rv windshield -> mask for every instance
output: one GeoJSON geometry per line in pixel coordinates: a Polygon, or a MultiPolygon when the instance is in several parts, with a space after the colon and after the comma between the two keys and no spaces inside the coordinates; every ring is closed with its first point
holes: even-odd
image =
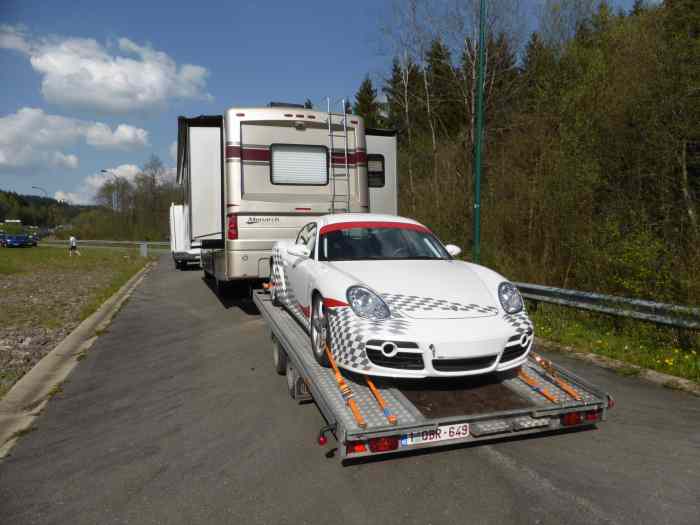
{"type": "Polygon", "coordinates": [[[440,241],[431,232],[410,229],[389,227],[359,227],[331,231],[321,234],[319,240],[319,261],[373,260],[402,260],[449,259],[450,257],[440,241]]]}

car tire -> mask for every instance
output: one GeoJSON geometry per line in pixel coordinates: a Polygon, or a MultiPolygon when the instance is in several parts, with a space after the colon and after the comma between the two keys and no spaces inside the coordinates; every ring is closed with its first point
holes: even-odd
{"type": "Polygon", "coordinates": [[[280,375],[284,375],[287,373],[288,357],[285,350],[282,347],[277,339],[273,337],[272,341],[273,349],[273,361],[276,373],[280,375]]]}
{"type": "Polygon", "coordinates": [[[322,366],[329,367],[330,363],[327,355],[325,351],[325,345],[330,346],[330,331],[327,314],[327,310],[323,304],[323,298],[318,294],[314,294],[312,301],[311,312],[310,327],[309,331],[311,348],[315,359],[322,366]]]}

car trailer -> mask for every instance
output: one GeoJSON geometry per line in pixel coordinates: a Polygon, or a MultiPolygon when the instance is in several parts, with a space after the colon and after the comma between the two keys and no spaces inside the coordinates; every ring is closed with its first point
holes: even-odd
{"type": "Polygon", "coordinates": [[[538,356],[532,356],[519,370],[496,374],[446,379],[402,380],[375,378],[368,384],[363,377],[343,370],[342,378],[352,392],[353,403],[361,415],[359,420],[350,408],[340,388],[333,369],[320,366],[312,355],[308,334],[285,309],[273,305],[269,294],[262,290],[253,291],[253,299],[271,332],[274,363],[278,373],[286,375],[290,396],[299,402],[314,401],[329,425],[321,429],[318,441],[322,446],[327,442],[326,433],[333,433],[338,443],[339,457],[344,463],[353,459],[425,448],[543,433],[579,427],[592,427],[606,419],[607,411],[615,405],[612,397],[568,371],[538,356]]]}

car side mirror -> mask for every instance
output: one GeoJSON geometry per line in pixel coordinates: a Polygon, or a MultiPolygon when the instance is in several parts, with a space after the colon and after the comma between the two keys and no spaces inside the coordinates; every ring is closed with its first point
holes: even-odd
{"type": "Polygon", "coordinates": [[[305,245],[295,244],[287,249],[287,253],[293,256],[303,258],[310,258],[310,251],[305,245]]]}
{"type": "Polygon", "coordinates": [[[446,250],[451,257],[456,257],[460,254],[462,253],[462,252],[461,248],[457,246],[452,244],[449,244],[445,246],[446,250]]]}

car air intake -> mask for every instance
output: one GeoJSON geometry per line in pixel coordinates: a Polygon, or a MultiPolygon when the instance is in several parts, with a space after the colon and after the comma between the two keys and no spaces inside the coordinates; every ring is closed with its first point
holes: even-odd
{"type": "Polygon", "coordinates": [[[371,340],[365,344],[365,350],[370,361],[375,365],[390,368],[408,370],[420,370],[424,369],[424,363],[421,353],[400,351],[403,349],[419,349],[418,344],[411,342],[371,340]],[[386,355],[386,344],[395,345],[395,350],[390,357],[386,355]]]}
{"type": "Polygon", "coordinates": [[[488,368],[494,365],[498,356],[487,356],[483,357],[460,359],[436,359],[432,361],[433,368],[438,371],[445,372],[462,372],[473,371],[488,368]]]}

